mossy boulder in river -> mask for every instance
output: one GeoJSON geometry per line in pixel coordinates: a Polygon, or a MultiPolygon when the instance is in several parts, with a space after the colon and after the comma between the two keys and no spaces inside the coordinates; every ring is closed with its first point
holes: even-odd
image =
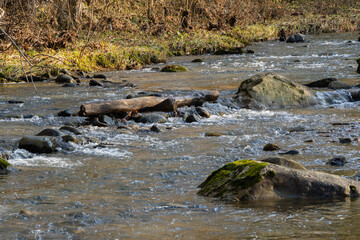
{"type": "Polygon", "coordinates": [[[239,103],[240,107],[254,109],[272,108],[303,107],[309,106],[315,104],[315,95],[313,91],[307,87],[289,80],[281,75],[269,73],[252,76],[250,79],[245,80],[241,83],[235,96],[235,100],[239,103]]]}
{"type": "Polygon", "coordinates": [[[24,149],[30,152],[35,153],[51,153],[56,152],[56,142],[53,138],[46,136],[24,136],[19,142],[19,148],[24,149]]]}
{"type": "Polygon", "coordinates": [[[185,67],[177,65],[167,65],[160,70],[162,72],[184,72],[188,71],[185,67]]]}
{"type": "Polygon", "coordinates": [[[350,197],[359,197],[360,183],[355,181],[349,180],[336,175],[314,171],[306,170],[300,170],[277,165],[261,161],[245,160],[240,160],[228,164],[213,172],[204,182],[199,185],[200,189],[198,193],[203,196],[216,197],[225,200],[237,201],[248,200],[275,199],[288,199],[292,198],[307,199],[336,199],[350,197]]]}

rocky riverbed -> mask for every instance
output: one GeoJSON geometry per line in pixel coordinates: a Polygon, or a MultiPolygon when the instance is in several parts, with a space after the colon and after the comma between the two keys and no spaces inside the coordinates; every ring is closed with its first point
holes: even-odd
{"type": "MultiPolygon", "coordinates": [[[[295,160],[309,170],[316,170],[356,180],[359,169],[359,132],[358,113],[359,103],[351,93],[360,79],[356,61],[360,47],[356,33],[338,35],[307,36],[304,43],[265,42],[253,45],[254,54],[217,56],[211,55],[203,56],[204,62],[192,63],[193,57],[173,58],[169,64],[185,66],[189,71],[171,73],[159,72],[165,65],[154,65],[139,71],[106,73],[90,85],[90,79],[72,83],[72,87],[60,87],[65,83],[44,82],[36,84],[38,90],[36,94],[30,84],[8,84],[1,87],[0,113],[1,149],[11,166],[10,173],[0,177],[1,199],[0,233],[6,238],[102,238],[106,239],[157,238],[274,238],[282,236],[330,238],[358,234],[357,225],[360,221],[356,213],[360,208],[358,199],[292,201],[261,201],[231,204],[197,195],[198,187],[213,171],[226,164],[241,159],[259,160],[270,157],[280,157],[295,160]],[[295,84],[306,84],[326,78],[333,78],[353,88],[334,89],[334,84],[311,90],[314,103],[305,106],[277,106],[265,105],[260,109],[242,109],[235,96],[242,81],[258,74],[271,73],[283,75],[295,84]],[[210,90],[218,90],[220,94],[218,100],[203,102],[202,106],[182,106],[174,113],[155,112],[150,115],[139,112],[114,118],[110,115],[96,119],[76,116],[82,104],[90,102],[149,96],[155,97],[200,96],[210,90]],[[39,153],[26,147],[19,148],[19,141],[26,136],[24,142],[40,140],[52,145],[50,153],[39,153]],[[265,151],[264,147],[270,143],[274,151],[265,151]]],[[[336,81],[324,81],[329,84],[336,81]]]]}

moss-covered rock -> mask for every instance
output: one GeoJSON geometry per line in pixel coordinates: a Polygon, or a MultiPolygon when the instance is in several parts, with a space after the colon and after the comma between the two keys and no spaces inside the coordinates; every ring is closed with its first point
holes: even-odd
{"type": "Polygon", "coordinates": [[[10,165],[10,163],[5,159],[0,157],[0,175],[6,174],[8,173],[8,169],[7,169],[10,165]]]}
{"type": "Polygon", "coordinates": [[[162,72],[184,72],[188,71],[185,67],[177,65],[167,65],[160,70],[162,72]]]}
{"type": "Polygon", "coordinates": [[[219,49],[214,52],[214,55],[220,55],[237,54],[244,54],[245,52],[243,48],[239,47],[233,47],[235,48],[223,49],[219,49]]]}
{"type": "Polygon", "coordinates": [[[225,200],[237,201],[246,200],[275,199],[301,198],[320,199],[336,199],[350,197],[359,197],[360,183],[356,181],[349,180],[336,175],[302,169],[296,169],[265,162],[249,160],[240,160],[228,164],[213,172],[204,182],[199,185],[200,189],[198,193],[203,196],[216,197],[225,200]]]}
{"type": "Polygon", "coordinates": [[[221,168],[215,171],[202,183],[198,186],[202,189],[198,193],[205,196],[224,197],[229,193],[237,189],[244,190],[254,185],[262,180],[262,176],[261,171],[268,163],[255,161],[251,160],[240,160],[227,164],[221,168]]]}
{"type": "Polygon", "coordinates": [[[190,62],[196,63],[199,63],[204,62],[204,59],[195,59],[190,62]]]}
{"type": "Polygon", "coordinates": [[[237,93],[234,99],[239,103],[240,107],[253,109],[272,108],[300,107],[304,107],[315,104],[315,95],[312,90],[304,86],[289,80],[282,75],[270,73],[254,75],[249,79],[243,81],[240,85],[237,93]]]}

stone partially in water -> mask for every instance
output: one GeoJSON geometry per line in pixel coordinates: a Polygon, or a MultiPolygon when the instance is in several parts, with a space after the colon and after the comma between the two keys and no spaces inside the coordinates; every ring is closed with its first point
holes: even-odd
{"type": "Polygon", "coordinates": [[[209,118],[211,115],[208,109],[204,107],[196,107],[195,109],[198,114],[202,117],[209,118]]]}
{"type": "Polygon", "coordinates": [[[272,108],[301,107],[311,106],[315,104],[315,95],[312,90],[304,86],[291,81],[281,75],[270,73],[254,75],[252,78],[245,80],[241,83],[237,93],[235,96],[235,100],[239,103],[240,107],[253,109],[272,108]]]}
{"type": "Polygon", "coordinates": [[[81,135],[82,133],[82,132],[75,128],[70,126],[62,126],[60,129],[60,131],[67,131],[72,133],[76,135],[81,135]]]}
{"type": "Polygon", "coordinates": [[[263,149],[263,151],[273,151],[280,150],[280,149],[279,145],[270,143],[269,143],[265,145],[263,149]]]}
{"type": "Polygon", "coordinates": [[[76,81],[70,76],[66,74],[60,74],[55,80],[56,83],[76,83],[76,81]]]}
{"type": "Polygon", "coordinates": [[[240,160],[228,164],[213,172],[204,182],[199,185],[200,189],[198,194],[203,196],[221,198],[219,199],[234,201],[252,200],[273,199],[342,199],[348,197],[359,197],[360,182],[358,182],[346,179],[339,176],[315,171],[294,169],[269,163],[250,160],[240,160]]]}
{"type": "Polygon", "coordinates": [[[162,116],[163,115],[152,113],[148,113],[150,114],[145,114],[141,116],[138,120],[138,122],[145,123],[166,123],[167,121],[166,117],[162,116]]]}
{"type": "Polygon", "coordinates": [[[96,80],[92,79],[89,81],[89,85],[92,86],[97,86],[104,87],[104,84],[96,80]]]}
{"type": "Polygon", "coordinates": [[[8,173],[10,171],[7,169],[10,165],[10,163],[5,159],[1,157],[0,158],[0,175],[4,175],[8,173]]]}
{"type": "Polygon", "coordinates": [[[19,148],[24,149],[30,152],[35,153],[51,153],[56,152],[56,146],[55,141],[54,141],[49,137],[45,136],[24,136],[19,142],[19,148]]]}
{"type": "Polygon", "coordinates": [[[343,156],[339,156],[335,157],[329,160],[327,163],[328,164],[332,166],[344,166],[345,164],[346,162],[347,164],[346,158],[343,156]]]}
{"type": "Polygon", "coordinates": [[[196,63],[200,63],[204,62],[204,59],[195,59],[190,62],[196,63]]]}
{"type": "Polygon", "coordinates": [[[330,89],[335,89],[333,90],[342,89],[348,89],[352,88],[351,86],[345,83],[338,81],[334,81],[330,83],[329,86],[330,89]]]}
{"type": "Polygon", "coordinates": [[[319,80],[305,84],[304,85],[311,88],[328,88],[330,83],[337,81],[337,79],[335,78],[326,78],[319,80]]]}
{"type": "Polygon", "coordinates": [[[63,134],[61,132],[54,129],[50,129],[48,128],[43,130],[37,134],[35,135],[38,136],[62,136],[63,134]]]}
{"type": "Polygon", "coordinates": [[[184,72],[188,71],[185,67],[177,65],[167,65],[160,70],[162,72],[184,72]]]}
{"type": "Polygon", "coordinates": [[[296,33],[298,34],[292,35],[286,40],[286,43],[295,43],[304,42],[305,40],[304,36],[302,34],[296,33]]]}

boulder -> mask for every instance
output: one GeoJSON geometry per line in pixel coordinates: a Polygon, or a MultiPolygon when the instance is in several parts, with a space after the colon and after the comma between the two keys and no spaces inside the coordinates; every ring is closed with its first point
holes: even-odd
{"type": "Polygon", "coordinates": [[[302,165],[296,161],[294,160],[284,158],[280,157],[271,157],[261,160],[261,161],[270,163],[286,167],[296,169],[302,170],[306,170],[306,168],[302,165]]]}
{"type": "Polygon", "coordinates": [[[160,70],[162,72],[184,72],[188,71],[185,67],[177,65],[167,65],[160,70]]]}
{"type": "Polygon", "coordinates": [[[302,85],[293,82],[281,75],[270,73],[254,75],[249,79],[243,81],[240,85],[234,99],[239,103],[240,107],[254,109],[272,108],[303,107],[309,106],[315,104],[315,95],[312,90],[302,85]]]}
{"type": "Polygon", "coordinates": [[[359,197],[360,182],[349,180],[336,175],[320,172],[308,170],[299,170],[265,162],[249,160],[240,160],[228,164],[213,172],[204,182],[199,185],[200,189],[198,194],[209,197],[216,197],[225,200],[235,201],[250,200],[275,199],[342,199],[348,197],[359,197]]]}
{"type": "Polygon", "coordinates": [[[200,58],[196,59],[195,59],[190,62],[196,63],[200,63],[204,62],[204,59],[198,59],[200,58]]]}
{"type": "Polygon", "coordinates": [[[328,88],[330,83],[337,81],[337,79],[335,78],[326,78],[324,79],[318,80],[310,83],[304,84],[306,86],[312,88],[328,88]]]}
{"type": "Polygon", "coordinates": [[[26,136],[22,138],[21,139],[19,143],[19,148],[24,149],[30,152],[35,153],[51,153],[56,152],[56,145],[55,140],[47,136],[26,136]]]}
{"type": "Polygon", "coordinates": [[[81,135],[82,133],[82,132],[75,128],[70,126],[62,126],[60,129],[60,131],[65,131],[70,132],[76,135],[81,135]]]}
{"type": "Polygon", "coordinates": [[[209,118],[211,115],[208,109],[204,107],[196,107],[195,109],[197,113],[198,114],[202,117],[209,118]]]}
{"type": "Polygon", "coordinates": [[[200,122],[201,121],[198,115],[196,114],[191,114],[185,117],[185,122],[190,123],[196,122],[200,122]]]}
{"type": "Polygon", "coordinates": [[[346,158],[343,156],[338,156],[333,158],[329,160],[328,160],[327,164],[331,165],[332,166],[344,166],[345,164],[346,162],[347,164],[346,158]]]}
{"type": "Polygon", "coordinates": [[[265,145],[263,149],[263,151],[273,151],[280,150],[280,148],[278,144],[275,144],[269,143],[265,145]]]}
{"type": "Polygon", "coordinates": [[[92,86],[97,86],[104,87],[104,84],[96,80],[92,79],[89,81],[89,85],[92,86]]]}
{"type": "Polygon", "coordinates": [[[234,48],[224,49],[220,49],[215,51],[214,54],[215,55],[220,55],[237,54],[244,54],[245,52],[243,48],[239,47],[232,47],[234,48]]]}
{"type": "Polygon", "coordinates": [[[59,74],[55,80],[56,83],[76,83],[76,81],[70,76],[66,74],[60,74],[60,76],[59,74]]]}

